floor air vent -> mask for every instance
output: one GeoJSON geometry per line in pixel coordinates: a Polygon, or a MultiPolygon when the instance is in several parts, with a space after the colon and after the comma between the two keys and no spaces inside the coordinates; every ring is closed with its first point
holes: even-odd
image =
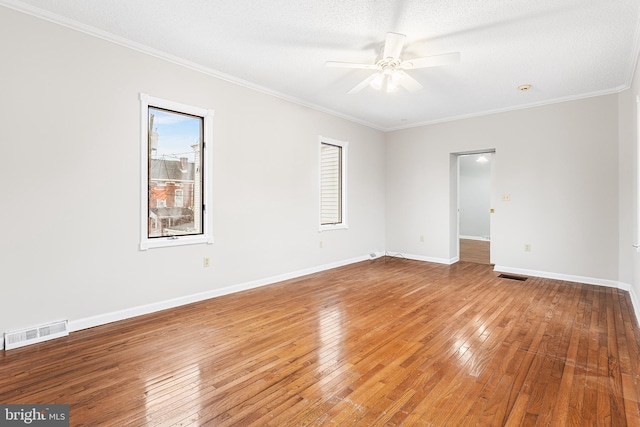
{"type": "Polygon", "coordinates": [[[525,281],[528,279],[525,277],[520,276],[505,274],[501,274],[497,277],[513,280],[521,281],[525,281]]]}
{"type": "Polygon", "coordinates": [[[32,344],[41,342],[68,335],[67,320],[18,331],[8,332],[4,334],[4,338],[5,350],[9,350],[32,344]]]}

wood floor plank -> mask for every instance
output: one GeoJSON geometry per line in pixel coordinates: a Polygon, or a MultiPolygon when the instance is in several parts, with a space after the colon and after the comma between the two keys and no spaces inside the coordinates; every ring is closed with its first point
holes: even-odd
{"type": "Polygon", "coordinates": [[[72,426],[249,426],[364,425],[368,426],[555,425],[591,425],[640,426],[640,333],[628,293],[620,290],[532,277],[523,282],[499,278],[489,265],[462,261],[452,266],[385,257],[225,296],[74,333],[70,336],[0,354],[0,403],[70,403],[72,426]]]}
{"type": "Polygon", "coordinates": [[[466,262],[470,262],[484,264],[490,264],[490,241],[486,240],[463,239],[459,239],[459,246],[460,260],[466,262]]]}

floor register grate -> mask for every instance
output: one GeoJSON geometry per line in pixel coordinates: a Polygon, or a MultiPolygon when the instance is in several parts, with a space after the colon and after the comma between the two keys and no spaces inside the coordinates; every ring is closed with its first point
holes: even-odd
{"type": "Polygon", "coordinates": [[[522,281],[526,281],[527,279],[527,277],[513,275],[505,274],[501,274],[497,277],[513,280],[522,281]]]}

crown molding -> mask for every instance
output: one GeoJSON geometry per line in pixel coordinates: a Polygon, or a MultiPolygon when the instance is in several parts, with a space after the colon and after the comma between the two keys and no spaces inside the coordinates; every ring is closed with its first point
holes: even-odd
{"type": "Polygon", "coordinates": [[[0,0],[0,5],[80,32],[160,59],[210,76],[233,84],[290,102],[380,131],[385,131],[385,129],[375,124],[311,103],[296,98],[210,68],[202,65],[148,46],[96,28],[33,6],[24,3],[16,0],[0,0]]]}
{"type": "Polygon", "coordinates": [[[595,97],[616,94],[621,92],[630,88],[630,85],[622,85],[611,89],[596,91],[579,95],[552,99],[539,102],[524,104],[516,106],[482,111],[470,114],[454,116],[437,119],[404,126],[389,128],[383,130],[386,132],[390,132],[443,123],[497,114],[539,107],[561,103],[575,101],[595,97]]]}
{"type": "Polygon", "coordinates": [[[635,55],[631,60],[627,82],[623,85],[605,90],[588,93],[510,107],[482,111],[474,113],[447,117],[394,127],[385,127],[332,110],[250,82],[185,59],[133,41],[79,22],[30,5],[17,0],[0,0],[0,5],[104,40],[166,61],[210,76],[227,82],[324,113],[383,132],[390,132],[473,118],[572,101],[618,93],[630,88],[638,58],[640,54],[640,22],[636,30],[634,49],[635,55]]]}

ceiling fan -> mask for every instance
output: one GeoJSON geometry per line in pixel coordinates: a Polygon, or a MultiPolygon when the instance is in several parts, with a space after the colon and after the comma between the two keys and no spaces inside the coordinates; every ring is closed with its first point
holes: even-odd
{"type": "Polygon", "coordinates": [[[460,52],[455,52],[407,60],[402,60],[400,56],[406,35],[388,32],[386,38],[381,59],[374,64],[365,64],[329,61],[324,64],[328,67],[335,67],[361,69],[376,70],[373,74],[361,82],[347,93],[351,94],[356,93],[369,86],[377,90],[383,89],[387,92],[393,92],[402,87],[411,93],[420,90],[423,86],[405,71],[408,70],[438,66],[451,64],[460,61],[460,52]]]}

